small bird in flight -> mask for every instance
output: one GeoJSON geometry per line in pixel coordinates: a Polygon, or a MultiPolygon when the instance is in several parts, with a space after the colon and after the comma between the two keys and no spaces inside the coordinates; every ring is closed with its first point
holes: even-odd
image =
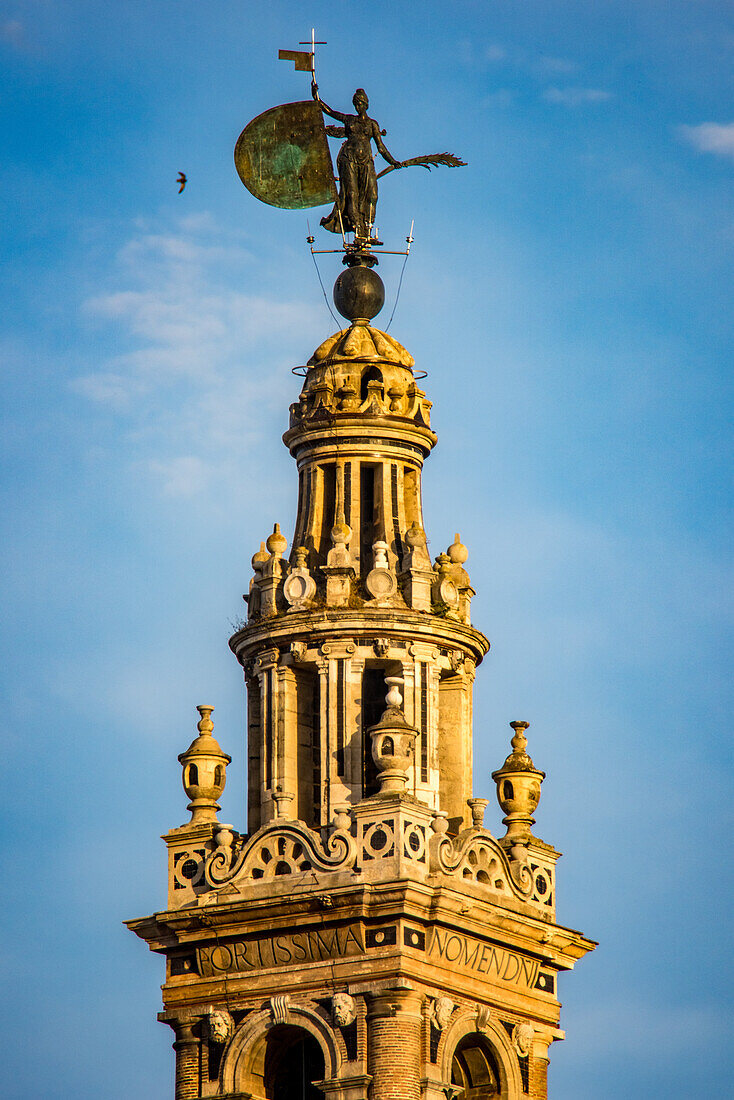
{"type": "Polygon", "coordinates": [[[184,172],[179,172],[177,181],[176,182],[180,184],[179,190],[179,194],[183,192],[187,181],[187,177],[184,172]]]}

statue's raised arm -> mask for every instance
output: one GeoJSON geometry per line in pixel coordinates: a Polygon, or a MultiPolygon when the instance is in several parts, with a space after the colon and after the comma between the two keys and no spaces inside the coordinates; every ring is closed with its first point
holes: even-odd
{"type": "Polygon", "coordinates": [[[324,113],[338,121],[344,123],[348,116],[334,110],[323,101],[319,95],[318,86],[313,79],[311,85],[312,96],[314,100],[318,105],[322,111],[324,113]]]}

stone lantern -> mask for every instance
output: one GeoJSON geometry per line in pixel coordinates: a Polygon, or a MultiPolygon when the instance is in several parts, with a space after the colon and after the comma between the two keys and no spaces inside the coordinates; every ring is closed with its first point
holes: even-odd
{"type": "Polygon", "coordinates": [[[182,780],[185,791],[190,800],[188,807],[192,815],[189,824],[213,823],[217,821],[216,813],[220,808],[217,802],[226,785],[226,767],[231,761],[231,757],[222,751],[218,743],[212,735],[213,725],[210,717],[214,708],[210,706],[197,706],[201,718],[197,726],[199,735],[185,752],[177,757],[183,768],[182,780]]]}
{"type": "Polygon", "coordinates": [[[407,773],[412,761],[413,746],[417,735],[417,730],[408,725],[402,710],[402,697],[399,689],[403,682],[402,677],[390,676],[384,678],[389,688],[386,698],[387,706],[378,723],[368,730],[372,741],[372,756],[378,771],[378,778],[381,785],[380,794],[391,794],[405,791],[407,783],[407,773]]]}
{"type": "Polygon", "coordinates": [[[502,841],[511,851],[512,859],[524,861],[534,822],[533,814],[540,800],[541,786],[545,773],[537,769],[526,751],[527,739],[524,732],[530,723],[517,721],[509,723],[515,732],[511,740],[513,750],[500,769],[491,774],[497,786],[497,796],[499,804],[505,815],[503,822],[508,828],[502,841]]]}

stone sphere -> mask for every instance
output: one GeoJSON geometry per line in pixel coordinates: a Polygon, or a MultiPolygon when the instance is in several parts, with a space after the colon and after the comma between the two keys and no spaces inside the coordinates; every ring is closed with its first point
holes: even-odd
{"type": "Polygon", "coordinates": [[[334,285],[333,296],[335,305],[340,314],[351,321],[362,320],[369,320],[376,316],[384,305],[385,289],[379,274],[372,269],[364,266],[354,266],[346,269],[339,275],[334,285]]]}

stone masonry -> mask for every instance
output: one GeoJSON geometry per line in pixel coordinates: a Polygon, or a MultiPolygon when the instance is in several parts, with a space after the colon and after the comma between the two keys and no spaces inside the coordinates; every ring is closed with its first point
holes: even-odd
{"type": "Polygon", "coordinates": [[[531,832],[544,776],[527,753],[527,722],[512,722],[511,751],[493,777],[506,831],[498,838],[483,824],[487,799],[474,796],[472,769],[472,695],[475,672],[490,646],[471,621],[472,585],[460,536],[432,561],[423,525],[421,469],[436,442],[428,400],[407,349],[362,318],[325,341],[310,358],[284,440],[298,467],[299,501],[290,551],[278,524],[253,557],[245,623],[229,641],[247,684],[247,824],[241,830],[217,820],[229,757],[215,740],[211,706],[199,706],[198,734],[180,759],[192,819],[167,833],[168,897],[165,910],[126,923],[166,960],[161,1019],[175,1032],[175,1100],[220,1096],[241,1100],[484,1100],[545,1100],[549,1045],[562,1037],[557,979],[595,944],[555,921],[556,850],[531,832]]]}

